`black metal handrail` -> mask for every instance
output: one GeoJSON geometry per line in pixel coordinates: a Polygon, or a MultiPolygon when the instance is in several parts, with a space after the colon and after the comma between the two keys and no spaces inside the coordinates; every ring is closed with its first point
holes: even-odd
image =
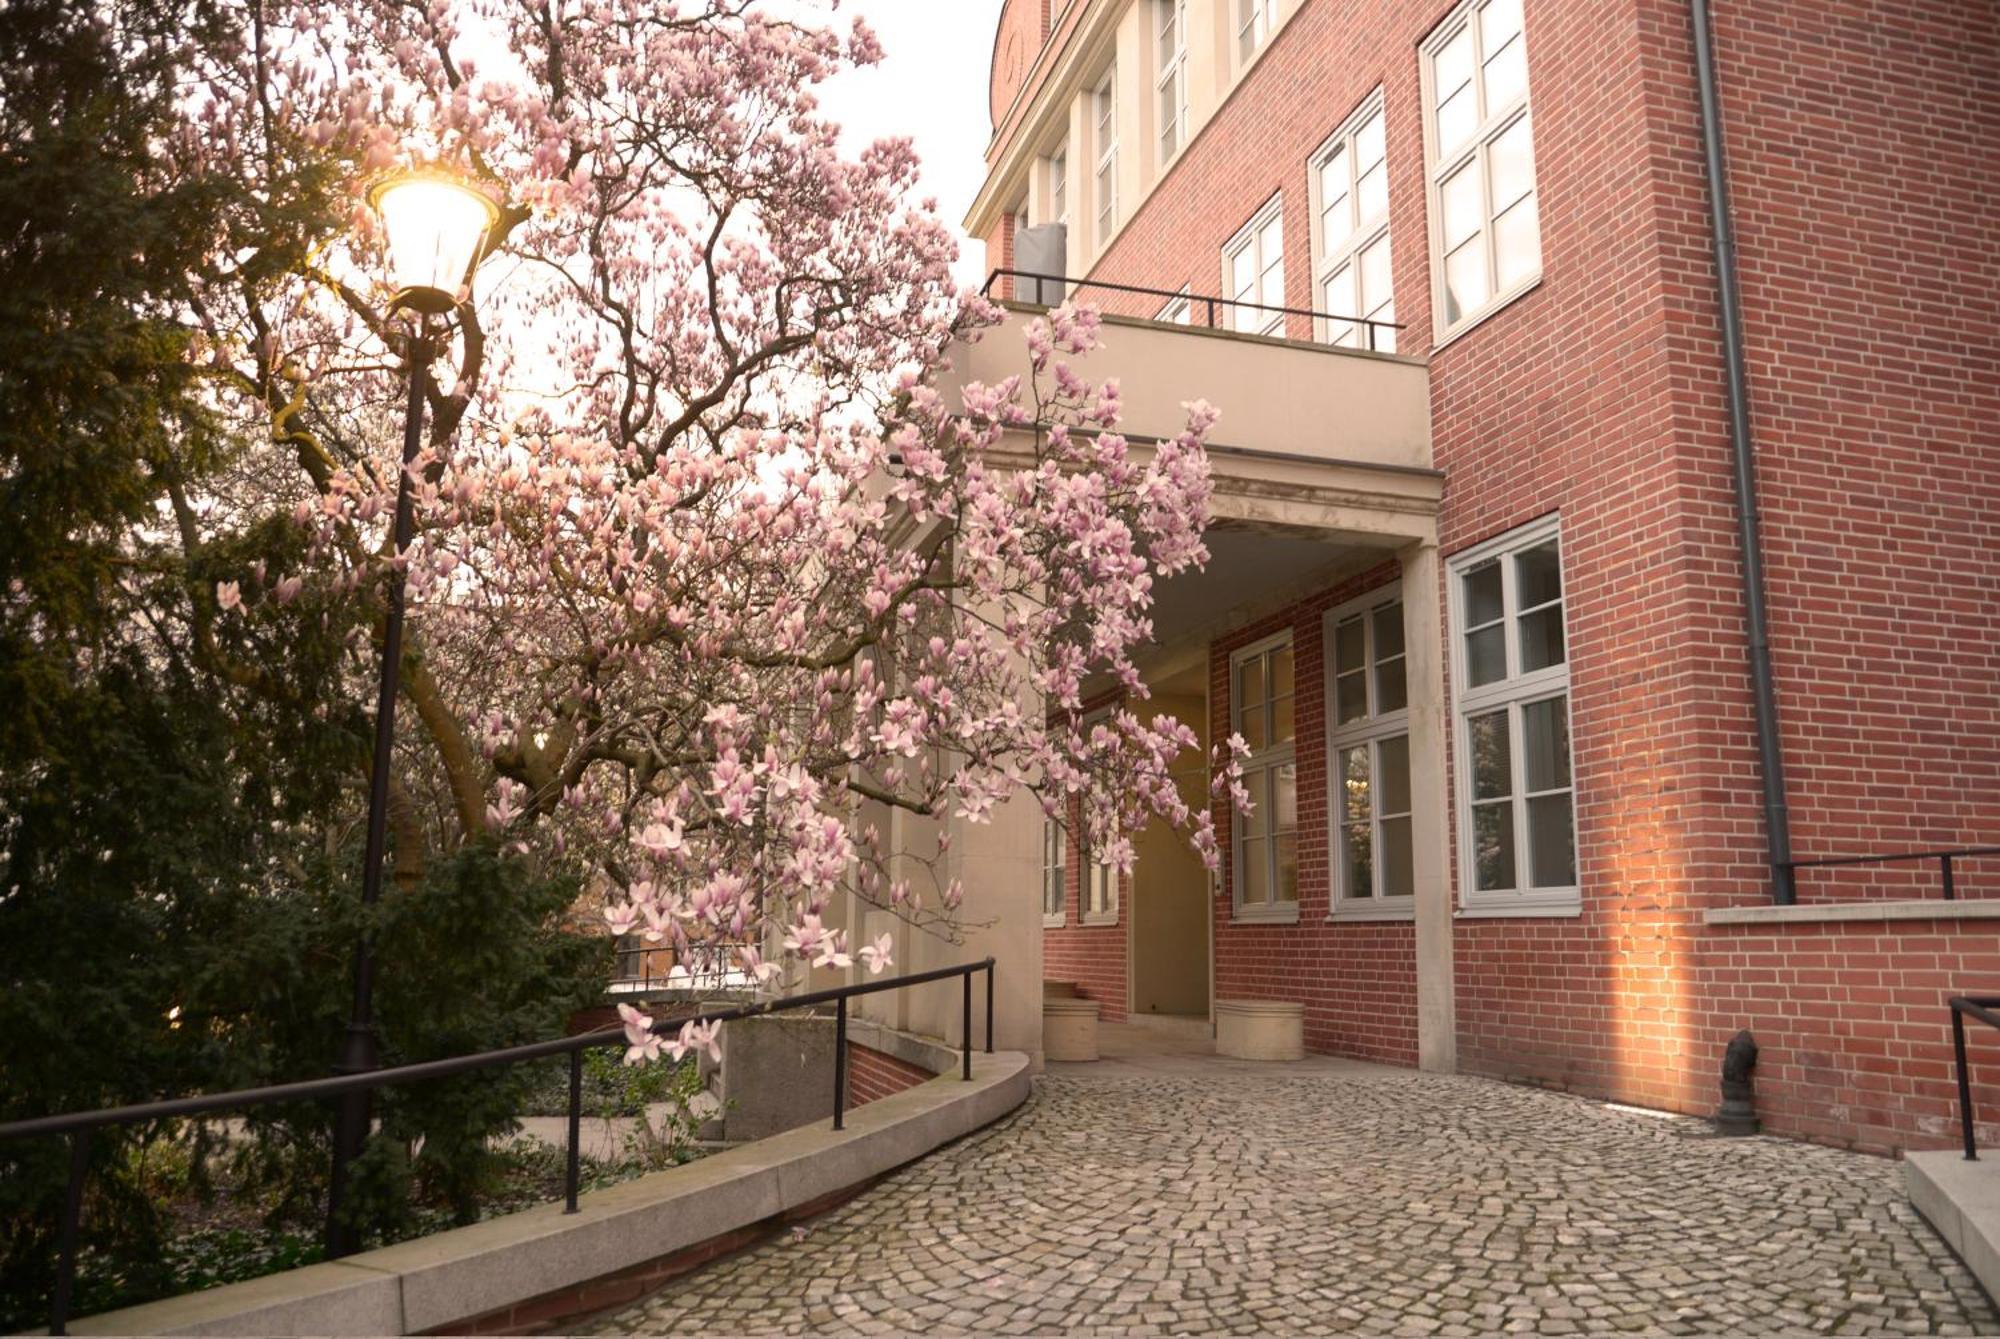
{"type": "MultiPolygon", "coordinates": [[[[565,1054],[570,1057],[569,1074],[565,1213],[578,1212],[583,1052],[593,1047],[625,1043],[622,1023],[585,1033],[467,1055],[304,1081],[41,1117],[0,1124],[0,1141],[62,1135],[71,1137],[71,1161],[58,1243],[59,1260],[55,1294],[51,1300],[50,1335],[65,1335],[74,1288],[78,1233],[90,1135],[96,1129],[269,1105],[337,1097],[347,1093],[445,1077],[565,1054]]],[[[843,1129],[846,1104],[847,1001],[851,998],[956,978],[962,979],[962,1079],[972,1079],[972,977],[986,973],[985,1052],[993,1052],[994,957],[979,961],[728,1008],[653,1020],[652,1032],[698,1024],[723,1023],[832,1003],[836,1008],[833,1130],[843,1129]]]]}
{"type": "Polygon", "coordinates": [[[1780,861],[1780,867],[1794,871],[1802,869],[1935,860],[1939,862],[1943,900],[1956,900],[1954,861],[1971,857],[2000,855],[2000,846],[1981,846],[1875,855],[1780,861]]]}
{"type": "Polygon", "coordinates": [[[1980,997],[1956,996],[1949,1000],[1955,1057],[1955,1067],[1964,1155],[1965,1160],[1977,1160],[1974,1113],[1964,1020],[1968,1015],[2000,1031],[2000,1014],[1992,1011],[2000,1008],[2000,997],[1980,997]]]}
{"type": "Polygon", "coordinates": [[[1379,331],[1405,329],[1402,324],[1296,308],[1264,304],[1237,299],[1100,280],[1026,271],[1010,268],[992,270],[981,289],[982,296],[990,296],[994,283],[1003,278],[1035,282],[1039,298],[1041,284],[1062,284],[1066,290],[1088,288],[1139,296],[1148,296],[1171,301],[1187,301],[1191,315],[1197,303],[1205,307],[1207,328],[1217,328],[1217,307],[1237,308],[1290,316],[1299,316],[1356,327],[1366,336],[1366,349],[1379,352],[1379,331]]]}

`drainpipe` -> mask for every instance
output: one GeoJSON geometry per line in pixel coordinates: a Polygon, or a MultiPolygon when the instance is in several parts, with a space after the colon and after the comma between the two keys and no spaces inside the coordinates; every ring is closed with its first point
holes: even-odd
{"type": "Polygon", "coordinates": [[[1764,577],[1734,240],[1728,201],[1709,0],[1691,0],[1692,26],[1727,385],[1727,400],[1757,737],[1774,903],[1792,905],[1796,896],[1773,673],[1770,653],[1764,577]]]}

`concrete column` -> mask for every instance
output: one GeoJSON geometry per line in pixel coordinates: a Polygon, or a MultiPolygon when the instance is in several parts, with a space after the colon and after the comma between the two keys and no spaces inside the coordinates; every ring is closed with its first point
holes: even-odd
{"type": "Polygon", "coordinates": [[[1456,1069],[1455,989],[1453,959],[1453,910],[1446,774],[1446,722],[1440,552],[1434,539],[1400,549],[1408,677],[1419,1066],[1426,1071],[1449,1073],[1456,1069]]]}

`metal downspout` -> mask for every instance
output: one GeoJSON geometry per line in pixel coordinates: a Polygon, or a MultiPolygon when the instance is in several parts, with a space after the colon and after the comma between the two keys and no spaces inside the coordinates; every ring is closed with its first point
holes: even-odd
{"type": "Polygon", "coordinates": [[[1691,0],[1694,48],[1727,385],[1727,399],[1756,728],[1774,903],[1793,904],[1796,894],[1774,681],[1769,644],[1765,587],[1734,239],[1728,199],[1709,0],[1691,0]]]}

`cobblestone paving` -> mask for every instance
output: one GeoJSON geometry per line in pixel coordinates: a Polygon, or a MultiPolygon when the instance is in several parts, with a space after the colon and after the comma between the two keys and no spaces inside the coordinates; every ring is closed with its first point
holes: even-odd
{"type": "Polygon", "coordinates": [[[600,1333],[1301,1333],[1339,1331],[1408,1335],[1630,1333],[1972,1334],[2000,1332],[2000,1321],[1968,1273],[1909,1207],[1894,1162],[1774,1139],[1716,1140],[1703,1122],[1622,1112],[1581,1099],[1475,1080],[1371,1069],[1284,1072],[1214,1061],[1170,1073],[1063,1072],[1038,1080],[1035,1098],[1007,1121],[928,1158],[823,1218],[695,1273],[600,1325],[600,1333]]]}

